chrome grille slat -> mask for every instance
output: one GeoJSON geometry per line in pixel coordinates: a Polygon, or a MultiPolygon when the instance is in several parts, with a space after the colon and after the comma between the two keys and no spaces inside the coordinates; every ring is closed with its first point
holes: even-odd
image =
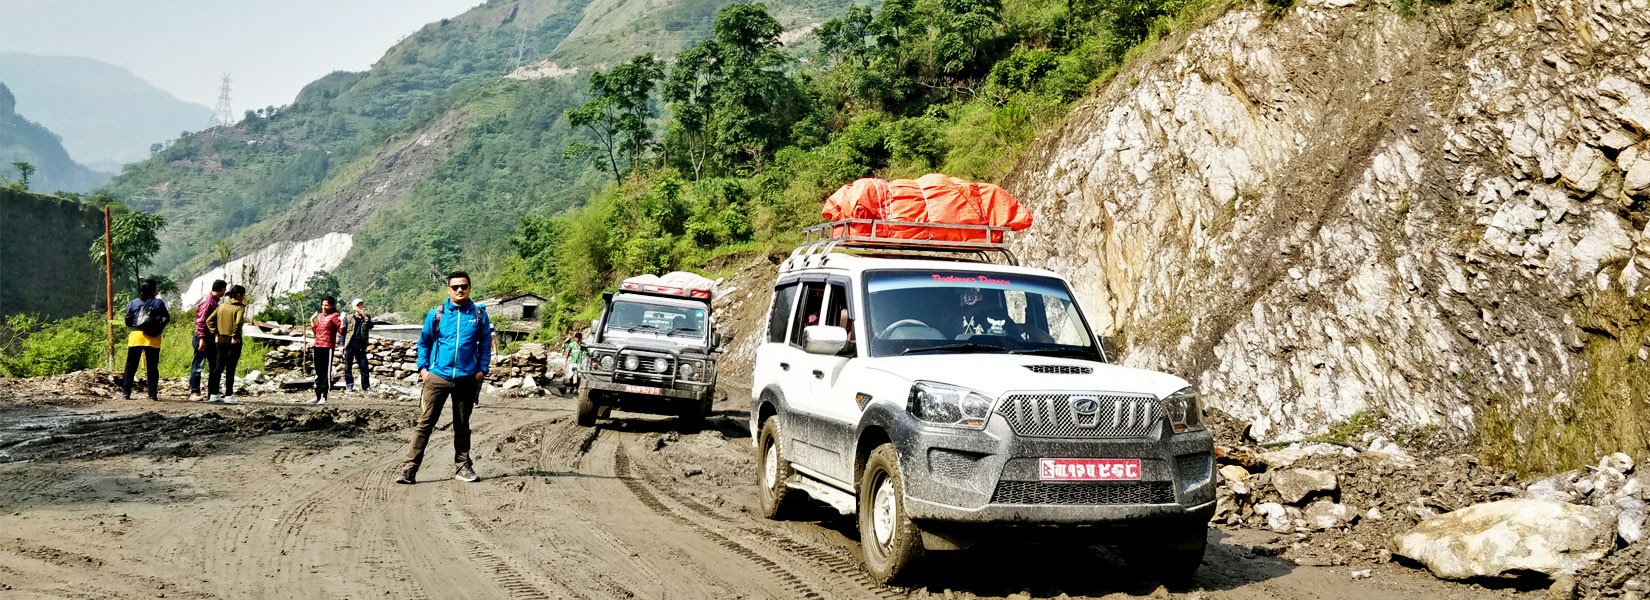
{"type": "Polygon", "coordinates": [[[1093,439],[1120,439],[1149,437],[1155,434],[1163,417],[1163,410],[1155,396],[1098,393],[1092,394],[1056,393],[1052,394],[1014,394],[1007,397],[996,411],[1010,426],[1016,434],[1023,437],[1093,439]],[[1073,401],[1079,398],[1095,399],[1098,404],[1096,413],[1080,422],[1073,401]]]}

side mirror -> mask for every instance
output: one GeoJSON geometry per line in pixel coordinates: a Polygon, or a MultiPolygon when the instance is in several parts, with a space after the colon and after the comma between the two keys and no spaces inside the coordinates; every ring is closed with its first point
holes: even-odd
{"type": "Polygon", "coordinates": [[[1107,362],[1115,363],[1119,360],[1123,351],[1122,344],[1118,337],[1112,336],[1100,336],[1099,341],[1101,350],[1107,362]]]}
{"type": "Polygon", "coordinates": [[[816,325],[805,327],[803,331],[803,345],[805,351],[812,354],[835,355],[841,352],[849,343],[847,330],[841,327],[816,325]]]}
{"type": "Polygon", "coordinates": [[[724,344],[723,333],[719,330],[712,330],[710,338],[710,348],[713,350],[720,350],[724,344]]]}

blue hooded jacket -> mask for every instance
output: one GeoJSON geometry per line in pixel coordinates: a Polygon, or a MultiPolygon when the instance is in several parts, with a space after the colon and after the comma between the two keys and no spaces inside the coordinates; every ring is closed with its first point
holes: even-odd
{"type": "Polygon", "coordinates": [[[417,367],[449,381],[488,372],[491,358],[492,328],[486,311],[474,302],[456,305],[449,299],[440,306],[427,313],[419,339],[417,367]]]}

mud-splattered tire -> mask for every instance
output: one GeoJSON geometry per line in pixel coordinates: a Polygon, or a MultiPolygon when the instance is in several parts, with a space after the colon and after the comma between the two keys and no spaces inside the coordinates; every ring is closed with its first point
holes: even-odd
{"type": "Polygon", "coordinates": [[[781,439],[779,433],[779,419],[771,416],[762,426],[759,436],[757,463],[759,503],[763,517],[773,520],[787,520],[790,509],[797,501],[797,493],[785,484],[794,472],[789,461],[783,455],[781,439]]]}
{"type": "Polygon", "coordinates": [[[863,559],[867,570],[875,581],[883,584],[896,583],[911,571],[910,567],[921,558],[923,551],[920,529],[910,520],[904,508],[904,486],[896,452],[892,444],[883,444],[870,453],[858,486],[858,521],[863,559]]]}
{"type": "Polygon", "coordinates": [[[577,393],[578,398],[576,423],[580,426],[585,427],[594,427],[596,422],[597,409],[591,396],[591,392],[588,388],[580,387],[577,393]]]}
{"type": "Polygon", "coordinates": [[[711,397],[707,396],[683,407],[678,416],[678,425],[680,430],[687,433],[697,433],[703,429],[710,412],[711,397]]]}
{"type": "Polygon", "coordinates": [[[1147,542],[1134,553],[1134,565],[1158,582],[1172,586],[1181,586],[1190,582],[1200,565],[1206,549],[1208,529],[1206,525],[1167,528],[1151,535],[1154,539],[1147,542]]]}

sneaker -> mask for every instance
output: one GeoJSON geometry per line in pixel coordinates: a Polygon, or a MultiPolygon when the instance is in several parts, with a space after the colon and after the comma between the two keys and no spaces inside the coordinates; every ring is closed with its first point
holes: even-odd
{"type": "Polygon", "coordinates": [[[325,397],[318,399],[316,402],[317,405],[323,405],[327,404],[327,399],[325,397]]]}
{"type": "Polygon", "coordinates": [[[219,403],[221,400],[221,396],[215,394],[207,396],[206,402],[211,403],[219,403]]]}
{"type": "Polygon", "coordinates": [[[238,403],[234,396],[230,395],[226,395],[221,398],[222,403],[227,404],[236,404],[238,403]]]}
{"type": "Polygon", "coordinates": [[[466,464],[457,468],[455,475],[455,479],[467,482],[473,482],[478,481],[479,477],[475,472],[471,464],[466,464]]]}
{"type": "Polygon", "coordinates": [[[129,394],[123,394],[122,397],[123,400],[131,400],[131,395],[129,394]]]}
{"type": "Polygon", "coordinates": [[[416,468],[408,467],[401,470],[394,483],[403,484],[412,484],[415,482],[416,468]]]}
{"type": "Polygon", "coordinates": [[[199,402],[203,400],[203,397],[198,393],[192,393],[189,398],[189,402],[199,402]]]}

